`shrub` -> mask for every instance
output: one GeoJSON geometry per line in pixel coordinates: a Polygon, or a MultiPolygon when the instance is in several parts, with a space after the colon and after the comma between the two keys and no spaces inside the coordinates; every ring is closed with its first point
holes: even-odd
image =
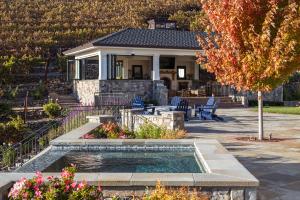
{"type": "Polygon", "coordinates": [[[0,103],[0,118],[7,117],[11,112],[11,105],[6,103],[0,103]]]}
{"type": "Polygon", "coordinates": [[[2,145],[0,151],[1,149],[2,158],[2,162],[0,163],[4,166],[10,166],[14,164],[14,161],[16,157],[16,152],[14,148],[10,145],[2,145]]]}
{"type": "Polygon", "coordinates": [[[62,110],[60,105],[58,103],[50,102],[48,103],[43,105],[43,110],[49,118],[53,118],[57,117],[61,115],[61,110],[62,110]]]}
{"type": "Polygon", "coordinates": [[[139,126],[138,130],[135,133],[136,138],[143,139],[148,139],[152,138],[153,139],[157,139],[161,138],[161,135],[167,130],[163,127],[157,126],[153,124],[147,122],[139,126]]]}
{"type": "Polygon", "coordinates": [[[14,88],[13,89],[10,85],[8,89],[5,93],[5,96],[7,99],[14,100],[17,96],[19,92],[19,86],[17,86],[14,88]]]}
{"type": "Polygon", "coordinates": [[[43,98],[48,93],[47,88],[44,83],[40,82],[38,86],[36,88],[32,93],[32,95],[35,100],[39,100],[43,98]]]}
{"type": "Polygon", "coordinates": [[[203,194],[202,193],[195,190],[191,192],[189,191],[187,187],[183,187],[172,189],[168,189],[160,184],[160,182],[158,182],[154,190],[149,193],[151,194],[145,195],[144,194],[143,200],[209,200],[208,196],[203,194]]]}
{"type": "Polygon", "coordinates": [[[88,185],[86,182],[82,182],[78,183],[74,181],[74,177],[76,170],[75,166],[71,166],[63,169],[62,173],[60,178],[56,177],[49,176],[47,183],[44,179],[41,173],[37,172],[35,178],[29,179],[23,178],[16,182],[10,191],[8,197],[13,200],[20,200],[43,199],[52,199],[69,200],[92,199],[103,199],[102,191],[100,187],[88,185]]]}
{"type": "Polygon", "coordinates": [[[9,121],[6,123],[0,123],[0,142],[3,143],[3,142],[10,143],[14,143],[20,141],[23,137],[25,132],[28,131],[28,127],[27,126],[24,122],[22,118],[19,116],[15,117],[11,117],[10,121],[9,121]]]}
{"type": "Polygon", "coordinates": [[[187,133],[183,130],[169,130],[164,127],[154,125],[154,124],[147,122],[139,126],[138,130],[135,133],[136,138],[143,139],[175,139],[184,138],[186,134],[187,133]]]}
{"type": "Polygon", "coordinates": [[[117,124],[110,122],[103,124],[89,133],[83,136],[84,139],[103,138],[115,139],[119,138],[124,139],[131,139],[135,138],[140,139],[178,139],[183,138],[186,136],[186,132],[183,130],[168,130],[164,127],[157,126],[151,123],[145,123],[139,126],[138,130],[135,132],[129,131],[128,128],[120,128],[117,124]]]}

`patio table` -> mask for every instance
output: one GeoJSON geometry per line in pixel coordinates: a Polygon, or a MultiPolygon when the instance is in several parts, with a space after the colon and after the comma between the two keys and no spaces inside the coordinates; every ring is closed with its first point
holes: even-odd
{"type": "Polygon", "coordinates": [[[175,111],[177,107],[175,106],[156,106],[154,107],[156,111],[175,111]]]}

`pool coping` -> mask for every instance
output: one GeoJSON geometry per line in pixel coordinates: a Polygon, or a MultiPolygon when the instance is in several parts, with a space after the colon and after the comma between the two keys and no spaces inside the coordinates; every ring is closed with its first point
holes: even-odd
{"type": "MultiPolygon", "coordinates": [[[[99,182],[103,186],[154,186],[158,180],[163,184],[167,186],[189,186],[212,187],[259,187],[259,181],[232,155],[216,140],[208,139],[124,139],[79,139],[81,136],[100,125],[99,123],[88,123],[81,127],[52,141],[50,147],[36,156],[34,159],[55,147],[80,146],[131,146],[136,147],[141,146],[170,145],[174,146],[179,145],[192,145],[195,147],[195,151],[205,169],[206,173],[76,173],[75,179],[78,181],[86,181],[91,184],[98,184],[99,182]]],[[[33,177],[35,173],[21,173],[14,172],[10,173],[0,173],[0,188],[8,184],[18,180],[22,177],[29,178],[33,177]]],[[[42,173],[45,177],[50,175],[59,176],[61,173],[42,173]]]]}

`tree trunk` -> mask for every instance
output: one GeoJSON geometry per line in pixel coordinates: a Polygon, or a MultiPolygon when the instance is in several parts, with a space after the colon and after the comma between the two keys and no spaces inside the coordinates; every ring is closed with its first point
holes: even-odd
{"type": "Polygon", "coordinates": [[[45,84],[47,84],[48,76],[49,67],[50,63],[50,58],[47,58],[45,64],[45,69],[44,80],[45,84]]]}
{"type": "Polygon", "coordinates": [[[263,123],[263,101],[262,92],[260,91],[258,91],[258,126],[259,134],[258,138],[259,140],[263,140],[264,136],[263,123]]]}

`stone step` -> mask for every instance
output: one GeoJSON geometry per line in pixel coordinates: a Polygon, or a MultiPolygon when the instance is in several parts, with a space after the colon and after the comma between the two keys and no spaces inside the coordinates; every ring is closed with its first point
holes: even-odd
{"type": "Polygon", "coordinates": [[[80,104],[76,98],[72,95],[60,95],[57,93],[54,92],[49,94],[50,98],[54,100],[58,100],[57,101],[63,108],[72,107],[80,106],[80,104]]]}

